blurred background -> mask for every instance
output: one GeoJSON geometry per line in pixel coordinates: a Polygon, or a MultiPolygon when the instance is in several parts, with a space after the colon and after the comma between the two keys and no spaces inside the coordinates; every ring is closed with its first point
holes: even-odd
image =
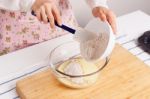
{"type": "MultiPolygon", "coordinates": [[[[123,15],[137,10],[141,10],[148,14],[150,14],[150,0],[108,0],[108,2],[109,8],[113,10],[117,16],[117,17],[123,15]]],[[[79,24],[84,27],[87,23],[92,17],[91,10],[87,5],[85,2],[85,0],[70,0],[71,4],[72,4],[75,15],[79,24]]]]}

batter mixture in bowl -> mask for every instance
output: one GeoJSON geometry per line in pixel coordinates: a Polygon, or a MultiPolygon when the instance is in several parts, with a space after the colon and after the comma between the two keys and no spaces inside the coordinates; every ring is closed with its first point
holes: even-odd
{"type": "MultiPolygon", "coordinates": [[[[92,73],[97,71],[98,69],[98,68],[95,64],[91,63],[90,63],[86,61],[82,58],[73,58],[75,59],[71,59],[61,64],[58,68],[58,70],[66,74],[71,75],[77,76],[80,75],[84,75],[92,73]]],[[[98,74],[96,73],[97,74],[93,74],[89,76],[85,76],[73,77],[58,77],[58,79],[59,81],[67,86],[74,88],[83,88],[88,86],[96,82],[97,78],[98,78],[98,74]]]]}

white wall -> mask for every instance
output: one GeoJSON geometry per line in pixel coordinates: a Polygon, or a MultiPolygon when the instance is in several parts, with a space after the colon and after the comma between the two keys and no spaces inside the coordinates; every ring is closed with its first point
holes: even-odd
{"type": "Polygon", "coordinates": [[[140,10],[139,9],[149,14],[150,14],[150,0],[109,0],[108,3],[110,8],[119,16],[127,13],[132,12],[136,10],[140,10]]]}
{"type": "Polygon", "coordinates": [[[85,2],[85,0],[70,0],[71,3],[76,17],[78,22],[81,26],[85,26],[85,25],[92,16],[91,11],[89,10],[91,10],[87,5],[85,2]]]}
{"type": "MultiPolygon", "coordinates": [[[[115,12],[117,16],[120,16],[124,14],[132,12],[136,10],[141,10],[149,14],[150,14],[150,0],[108,0],[108,2],[110,9],[111,9],[115,12]]],[[[86,6],[85,0],[70,0],[71,3],[73,7],[73,9],[75,13],[75,15],[78,21],[81,26],[85,26],[85,25],[92,16],[91,11],[87,5],[86,6]]]]}

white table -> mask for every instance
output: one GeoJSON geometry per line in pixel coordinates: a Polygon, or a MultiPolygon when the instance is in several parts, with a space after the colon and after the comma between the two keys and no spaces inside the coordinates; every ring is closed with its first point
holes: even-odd
{"type": "MultiPolygon", "coordinates": [[[[24,77],[25,75],[30,74],[31,74],[36,70],[39,70],[44,67],[43,66],[51,50],[56,46],[60,44],[65,42],[72,41],[72,35],[70,34],[63,36],[49,41],[26,48],[9,54],[2,56],[0,56],[0,93],[10,90],[9,92],[4,94],[5,95],[0,95],[0,99],[2,97],[6,99],[12,99],[13,96],[14,98],[16,94],[15,91],[15,83],[18,79],[13,80],[4,85],[5,84],[1,84],[3,82],[5,82],[5,80],[15,77],[17,78],[19,74],[24,77]],[[34,70],[32,70],[33,66],[35,70],[34,70]],[[43,65],[38,65],[41,64],[43,65]]],[[[134,38],[136,38],[140,35],[145,31],[150,30],[150,16],[140,11],[136,11],[136,12],[131,13],[117,18],[118,27],[118,31],[119,35],[117,35],[117,42],[121,44],[126,48],[132,47],[134,46],[134,42],[132,42],[133,37],[134,38]],[[132,40],[131,41],[131,42],[128,41],[132,40]]],[[[129,51],[136,55],[138,51],[135,51],[131,50],[129,51]]],[[[149,56],[149,55],[146,56],[147,60],[149,60],[149,56]]],[[[145,56],[141,56],[142,58],[140,59],[144,60],[143,57],[145,58],[145,56]]],[[[148,61],[147,65],[148,63],[149,65],[150,61],[148,61]]]]}

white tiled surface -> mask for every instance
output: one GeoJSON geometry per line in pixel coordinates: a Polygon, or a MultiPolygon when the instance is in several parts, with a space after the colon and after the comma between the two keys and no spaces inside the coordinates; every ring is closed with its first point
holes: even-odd
{"type": "MultiPolygon", "coordinates": [[[[19,97],[18,96],[15,91],[15,85],[16,81],[24,77],[28,76],[32,74],[43,70],[49,68],[45,65],[45,61],[47,57],[47,56],[52,49],[59,44],[64,43],[62,42],[72,41],[72,35],[65,35],[65,36],[49,41],[30,47],[13,53],[0,57],[0,99],[16,99],[19,97]]],[[[116,38],[116,41],[121,44],[132,53],[138,57],[142,60],[147,64],[150,65],[150,55],[149,55],[139,48],[136,44],[136,40],[133,39],[135,39],[145,31],[150,29],[150,17],[142,12],[138,11],[133,13],[117,18],[119,34],[116,38]]]]}
{"type": "Polygon", "coordinates": [[[123,47],[129,50],[132,54],[136,56],[144,62],[149,66],[150,66],[150,55],[142,50],[137,44],[137,38],[145,32],[145,31],[150,30],[150,16],[147,15],[140,11],[136,11],[138,12],[134,12],[130,14],[128,14],[118,18],[117,23],[118,21],[118,30],[119,34],[118,37],[121,37],[117,39],[117,42],[121,44],[122,44],[123,47]]]}

